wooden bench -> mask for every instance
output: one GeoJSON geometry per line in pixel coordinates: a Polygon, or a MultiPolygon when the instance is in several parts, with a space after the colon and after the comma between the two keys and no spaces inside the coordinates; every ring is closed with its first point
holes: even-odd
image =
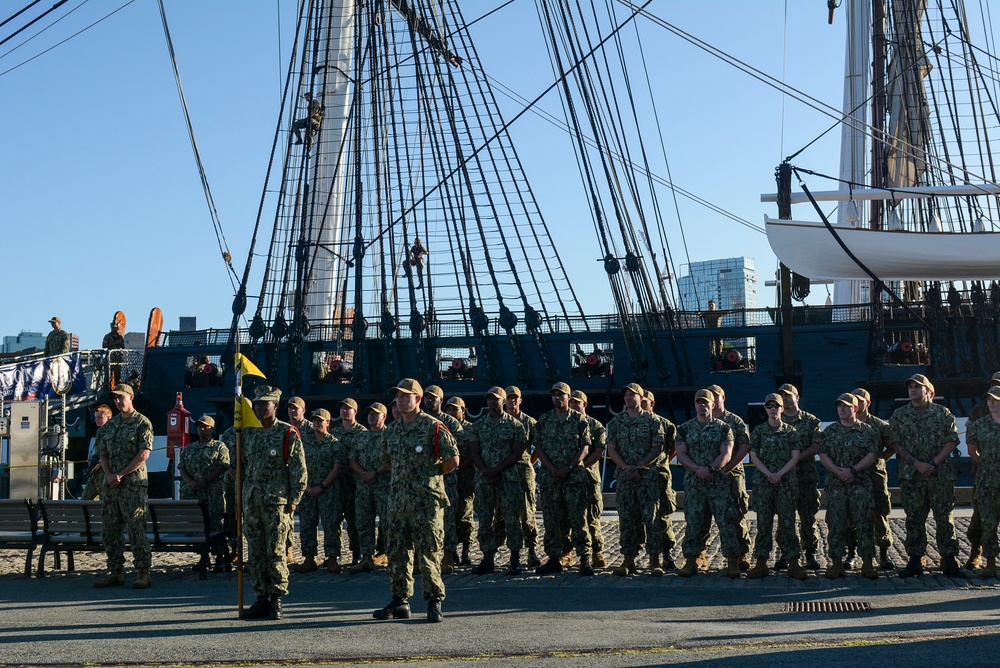
{"type": "MultiPolygon", "coordinates": [[[[212,532],[206,504],[198,500],[174,500],[152,499],[148,501],[147,534],[152,552],[190,552],[200,555],[198,567],[201,579],[206,579],[210,550],[216,544],[224,550],[224,563],[229,564],[228,545],[223,532],[212,532]]],[[[102,501],[56,501],[44,500],[39,502],[43,526],[43,534],[37,576],[44,577],[44,557],[47,552],[54,552],[55,568],[60,568],[60,552],[67,552],[68,570],[74,570],[73,553],[79,551],[104,552],[102,506],[102,501]]]]}
{"type": "Polygon", "coordinates": [[[25,571],[26,578],[31,576],[34,549],[42,544],[43,535],[38,523],[38,517],[34,507],[29,499],[14,500],[0,500],[0,549],[13,550],[26,550],[25,571]]]}
{"type": "Polygon", "coordinates": [[[55,569],[61,567],[60,556],[64,551],[67,555],[68,571],[76,570],[72,554],[79,551],[94,552],[104,552],[103,537],[102,501],[60,500],[40,500],[37,504],[43,524],[43,537],[37,572],[37,577],[45,577],[45,557],[47,552],[53,552],[55,569]]]}

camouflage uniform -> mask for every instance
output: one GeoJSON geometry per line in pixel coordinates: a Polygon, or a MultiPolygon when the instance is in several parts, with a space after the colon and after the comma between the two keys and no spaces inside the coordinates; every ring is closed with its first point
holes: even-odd
{"type": "MultiPolygon", "coordinates": [[[[744,465],[740,462],[727,473],[727,477],[730,484],[734,507],[738,513],[733,517],[736,522],[735,528],[740,538],[741,554],[748,554],[750,550],[749,527],[746,520],[746,515],[749,505],[749,497],[746,487],[744,465]]],[[[750,438],[746,423],[737,415],[727,410],[718,419],[729,425],[733,432],[734,440],[734,451],[742,445],[749,445],[750,438]]],[[[702,545],[707,545],[709,536],[710,525],[706,522],[702,545]]]]}
{"type": "MultiPolygon", "coordinates": [[[[83,500],[89,500],[102,499],[106,495],[107,483],[105,473],[102,469],[95,472],[95,468],[100,464],[100,455],[98,438],[95,434],[95,441],[90,455],[88,459],[88,475],[83,494],[83,500]]],[[[97,433],[99,434],[100,428],[97,433]]]]}
{"type": "MultiPolygon", "coordinates": [[[[778,484],[772,484],[762,472],[754,470],[752,506],[757,515],[757,532],[753,555],[756,560],[766,560],[770,558],[773,543],[772,534],[775,513],[778,517],[780,550],[790,562],[800,557],[800,545],[795,530],[795,520],[797,505],[797,467],[793,467],[782,478],[778,484]]],[[[792,452],[800,447],[798,434],[794,428],[784,423],[772,429],[768,423],[756,426],[750,436],[750,449],[772,473],[780,471],[790,459],[792,452]]]]}
{"type": "MultiPolygon", "coordinates": [[[[121,479],[117,488],[112,488],[108,484],[102,507],[103,536],[109,571],[120,572],[124,566],[125,532],[127,529],[135,568],[140,569],[149,569],[151,565],[151,552],[146,530],[146,517],[148,506],[148,480],[146,463],[142,463],[135,472],[121,479]]],[[[111,473],[117,472],[125,468],[141,450],[152,450],[153,429],[149,419],[135,411],[131,416],[126,418],[121,414],[115,415],[99,431],[98,446],[102,455],[107,457],[111,473]]]]}
{"type": "Polygon", "coordinates": [[[1000,524],[1000,425],[990,417],[976,421],[967,429],[966,438],[967,442],[978,447],[980,457],[975,480],[974,498],[982,518],[981,531],[983,554],[988,558],[996,558],[1000,553],[1000,545],[997,532],[1000,524]]]}
{"type": "MultiPolygon", "coordinates": [[[[683,554],[690,559],[698,557],[703,547],[704,524],[709,524],[714,516],[722,545],[722,552],[725,557],[738,557],[741,548],[734,518],[736,513],[730,492],[730,483],[727,475],[716,472],[709,480],[699,480],[695,474],[685,475],[685,517],[687,528],[683,545],[683,554]]],[[[732,429],[725,423],[714,418],[703,424],[694,418],[678,427],[677,440],[686,443],[688,456],[698,466],[710,466],[719,456],[721,446],[726,443],[733,445],[732,429]]]]}
{"type": "MultiPolygon", "coordinates": [[[[360,548],[358,531],[355,512],[357,487],[355,477],[351,475],[345,475],[338,480],[340,491],[339,507],[340,513],[336,518],[336,525],[340,526],[344,519],[347,523],[347,530],[349,541],[349,547],[352,553],[358,553],[360,548]]],[[[340,442],[344,452],[350,452],[353,448],[355,440],[367,433],[368,429],[356,421],[350,429],[345,431],[341,422],[337,428],[331,428],[331,432],[340,442]]]]}
{"type": "MultiPolygon", "coordinates": [[[[196,480],[204,481],[216,469],[221,466],[228,470],[230,463],[230,451],[223,442],[214,439],[205,444],[199,440],[188,444],[181,452],[178,468],[185,471],[196,480]]],[[[207,506],[213,534],[223,531],[226,512],[224,475],[209,482],[206,488],[197,492],[183,480],[181,486],[181,499],[203,499],[207,506]]],[[[224,550],[219,546],[213,546],[212,551],[216,557],[222,556],[224,550]]]]}
{"type": "MultiPolygon", "coordinates": [[[[906,518],[905,550],[909,557],[921,557],[925,555],[927,543],[926,520],[929,512],[933,512],[936,525],[936,543],[942,558],[958,556],[958,546],[953,516],[956,477],[950,457],[938,465],[930,476],[919,475],[911,463],[900,460],[899,465],[899,479],[902,502],[906,518]]],[[[959,440],[955,418],[947,408],[933,403],[927,405],[923,412],[918,412],[910,403],[894,411],[890,421],[892,443],[900,443],[916,460],[927,462],[940,452],[945,443],[959,440]]]]}
{"type": "MultiPolygon", "coordinates": [[[[973,513],[971,517],[967,531],[967,537],[974,550],[977,546],[981,547],[983,543],[983,534],[981,514],[976,497],[975,481],[977,476],[978,464],[974,460],[972,464],[973,492],[973,513]]],[[[988,407],[984,400],[974,406],[970,412],[966,422],[966,431],[967,433],[972,424],[990,414],[988,407]]]]}
{"type": "MultiPolygon", "coordinates": [[[[526,500],[524,480],[515,463],[500,474],[500,484],[496,486],[489,482],[483,472],[477,469],[475,473],[476,481],[475,508],[480,519],[478,537],[481,551],[485,554],[493,553],[500,544],[493,518],[500,514],[504,519],[508,547],[513,553],[523,549],[523,533],[521,527],[521,518],[525,510],[526,500]]],[[[511,453],[511,446],[516,442],[526,442],[527,432],[523,423],[504,412],[498,420],[487,414],[464,431],[467,442],[479,442],[481,456],[488,469],[500,465],[511,453]]]]}
{"type": "MultiPolygon", "coordinates": [[[[450,503],[444,510],[444,543],[443,547],[446,552],[456,552],[459,542],[458,533],[457,514],[459,499],[459,476],[456,469],[444,476],[445,489],[450,503]]],[[[444,412],[433,414],[426,412],[432,417],[442,422],[452,434],[455,439],[457,447],[461,450],[461,446],[463,425],[454,417],[444,412]]]]}
{"type": "Polygon", "coordinates": [[[230,454],[230,468],[224,477],[225,511],[225,524],[226,535],[230,548],[230,553],[235,560],[242,542],[241,537],[237,535],[236,522],[236,484],[235,469],[236,447],[236,427],[228,427],[219,437],[228,449],[230,454]]]}
{"type": "Polygon", "coordinates": [[[383,447],[387,431],[383,429],[379,431],[370,430],[365,434],[355,439],[348,454],[363,470],[376,472],[375,480],[371,483],[366,483],[361,476],[354,474],[356,487],[355,506],[355,516],[358,528],[359,544],[362,557],[369,557],[377,553],[376,536],[376,515],[382,523],[382,535],[385,536],[385,524],[387,520],[387,509],[390,481],[390,475],[386,473],[376,473],[381,464],[383,447]]]}
{"type": "Polygon", "coordinates": [[[293,515],[285,509],[288,504],[299,504],[307,483],[306,461],[301,438],[297,429],[286,422],[276,420],[269,428],[243,428],[242,459],[241,467],[242,477],[243,532],[247,539],[249,570],[255,596],[284,596],[288,590],[288,570],[286,560],[286,549],[293,531],[293,515]],[[286,440],[288,453],[287,462],[285,458],[286,440]]]}
{"type": "MultiPolygon", "coordinates": [[[[858,554],[863,558],[873,558],[875,554],[874,534],[872,524],[874,512],[873,484],[871,475],[863,471],[854,477],[854,482],[849,484],[832,474],[826,476],[827,506],[826,520],[829,532],[829,557],[842,560],[846,553],[848,524],[856,526],[858,534],[858,554]]],[[[864,422],[856,422],[849,428],[838,421],[831,424],[824,430],[824,439],[820,449],[838,467],[845,468],[853,466],[869,454],[878,455],[880,448],[878,434],[864,422]]]]}
{"type": "MultiPolygon", "coordinates": [[[[549,558],[558,561],[563,554],[562,537],[563,512],[567,518],[572,532],[573,543],[579,557],[591,556],[591,542],[587,524],[587,518],[590,506],[596,503],[594,496],[594,480],[589,470],[581,466],[573,467],[565,479],[558,482],[544,466],[539,474],[544,526],[544,551],[549,558]]],[[[590,428],[583,415],[569,408],[568,413],[560,415],[553,410],[542,415],[536,423],[536,445],[542,449],[554,467],[558,469],[566,467],[578,452],[590,445],[590,428]]]]}
{"type": "Polygon", "coordinates": [[[439,421],[420,412],[413,423],[406,426],[401,418],[389,425],[383,447],[382,463],[391,465],[391,478],[388,509],[388,539],[387,549],[390,592],[394,599],[407,599],[413,595],[413,568],[415,559],[420,570],[423,599],[432,601],[445,599],[445,589],[440,572],[440,556],[443,545],[443,510],[449,504],[440,467],[442,462],[458,456],[457,445],[453,436],[439,421]],[[437,455],[433,444],[437,433],[437,455]]]}
{"type": "MultiPolygon", "coordinates": [[[[341,507],[340,488],[343,478],[334,481],[315,498],[305,492],[297,509],[299,516],[299,531],[302,556],[306,558],[318,556],[318,525],[322,522],[324,533],[324,557],[338,559],[342,552],[340,519],[343,515],[341,507]]],[[[320,438],[313,429],[302,437],[307,473],[308,487],[320,486],[338,462],[343,468],[348,465],[346,453],[340,442],[330,432],[320,438]]]]}
{"type": "Polygon", "coordinates": [[[71,341],[69,332],[62,329],[50,331],[46,338],[44,349],[44,355],[48,357],[58,355],[69,353],[71,350],[71,341]]]}
{"type": "MultiPolygon", "coordinates": [[[[814,458],[801,462],[796,466],[798,488],[797,497],[797,511],[800,523],[799,530],[801,550],[809,554],[814,554],[819,549],[819,535],[816,522],[820,499],[818,467],[814,458]]],[[[819,419],[813,414],[800,410],[796,416],[790,417],[782,411],[781,420],[796,429],[799,436],[799,451],[803,452],[817,442],[822,440],[822,433],[819,419]]],[[[782,543],[781,529],[779,525],[777,537],[778,543],[782,543]]]]}
{"type": "Polygon", "coordinates": [[[615,448],[620,458],[627,464],[636,466],[654,449],[658,453],[646,467],[638,470],[640,478],[637,482],[629,479],[623,470],[618,468],[615,473],[621,549],[624,556],[637,556],[642,539],[637,530],[641,522],[645,527],[645,534],[648,538],[646,549],[648,554],[658,557],[662,551],[663,525],[658,506],[661,492],[661,476],[654,463],[662,456],[663,440],[663,426],[659,419],[650,412],[642,411],[634,418],[624,409],[610,421],[607,428],[607,439],[615,448]]]}
{"type": "Polygon", "coordinates": [[[674,452],[677,432],[676,426],[669,420],[654,413],[661,423],[664,431],[664,446],[663,453],[656,459],[655,468],[659,474],[660,490],[658,509],[660,524],[663,529],[662,540],[662,547],[664,555],[669,558],[670,553],[677,543],[676,536],[673,526],[672,514],[677,508],[676,495],[672,483],[672,474],[669,461],[674,452]]]}
{"type": "MultiPolygon", "coordinates": [[[[601,517],[604,509],[603,500],[603,486],[601,474],[601,458],[588,468],[594,481],[595,504],[591,505],[588,517],[588,528],[594,553],[602,552],[604,548],[604,542],[601,524],[601,517]]],[[[606,430],[603,424],[594,417],[587,415],[586,418],[590,428],[592,448],[604,450],[606,443],[606,430]]]]}
{"type": "MultiPolygon", "coordinates": [[[[476,483],[475,466],[469,466],[457,473],[458,479],[458,497],[455,512],[457,528],[457,542],[465,544],[471,541],[474,525],[474,515],[473,511],[476,483]]],[[[468,447],[468,439],[463,437],[464,431],[473,425],[471,421],[465,420],[461,422],[463,428],[461,432],[455,436],[460,454],[460,462],[471,461],[471,457],[468,447]]]]}
{"type": "Polygon", "coordinates": [[[526,502],[525,511],[521,519],[522,530],[525,546],[533,550],[537,545],[537,529],[536,518],[537,492],[535,467],[531,460],[531,454],[536,439],[537,429],[537,420],[523,412],[514,417],[522,423],[527,431],[527,438],[525,452],[520,461],[514,464],[524,481],[526,502]]]}
{"type": "Polygon", "coordinates": [[[875,431],[878,438],[879,448],[875,464],[869,469],[872,482],[872,487],[874,507],[874,538],[876,547],[887,548],[892,545],[892,533],[890,529],[888,519],[891,508],[891,498],[888,487],[888,479],[886,461],[883,457],[884,453],[891,450],[891,430],[888,422],[870,414],[864,422],[875,431]]]}

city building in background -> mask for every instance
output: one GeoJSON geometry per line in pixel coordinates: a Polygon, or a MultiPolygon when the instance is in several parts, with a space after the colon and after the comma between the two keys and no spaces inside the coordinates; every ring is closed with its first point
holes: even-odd
{"type": "Polygon", "coordinates": [[[707,309],[709,300],[714,300],[719,310],[748,309],[757,308],[757,294],[758,278],[753,257],[738,257],[694,262],[688,265],[688,273],[677,280],[680,293],[679,309],[685,311],[702,311],[707,309]]]}

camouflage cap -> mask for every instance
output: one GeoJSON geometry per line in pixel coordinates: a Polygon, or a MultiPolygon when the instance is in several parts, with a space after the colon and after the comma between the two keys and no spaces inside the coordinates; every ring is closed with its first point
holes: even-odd
{"type": "Polygon", "coordinates": [[[858,398],[855,394],[851,393],[843,393],[835,400],[835,405],[845,405],[853,407],[857,407],[857,402],[858,398]]]}
{"type": "Polygon", "coordinates": [[[133,396],[136,394],[130,384],[118,383],[115,387],[111,392],[112,395],[120,395],[118,396],[127,395],[133,396]]]}
{"type": "Polygon", "coordinates": [[[304,410],[305,410],[306,406],[305,401],[301,398],[297,396],[294,396],[288,399],[288,405],[293,405],[304,410]]]}
{"type": "Polygon", "coordinates": [[[871,399],[870,394],[866,389],[862,388],[855,388],[852,392],[855,396],[865,401],[870,403],[871,399]]]}
{"type": "Polygon", "coordinates": [[[415,379],[409,378],[404,378],[399,382],[395,388],[395,394],[403,393],[423,396],[423,390],[420,384],[415,379]]]}
{"type": "Polygon", "coordinates": [[[254,401],[268,401],[279,402],[282,393],[280,389],[267,385],[260,385],[255,388],[254,395],[254,401]]]}
{"type": "Polygon", "coordinates": [[[195,424],[203,425],[214,428],[215,424],[215,420],[212,416],[205,414],[196,420],[195,424]]]}
{"type": "Polygon", "coordinates": [[[432,385],[425,388],[424,394],[427,395],[435,396],[443,400],[445,395],[443,389],[436,385],[432,385]]]}
{"type": "Polygon", "coordinates": [[[61,324],[61,320],[58,316],[54,316],[47,322],[53,323],[57,323],[61,324]]]}
{"type": "Polygon", "coordinates": [[[630,392],[638,395],[640,398],[644,397],[644,391],[642,387],[636,383],[630,383],[622,387],[621,392],[623,395],[630,392]]]}
{"type": "Polygon", "coordinates": [[[328,421],[331,419],[331,415],[329,411],[323,408],[321,408],[314,411],[311,416],[313,418],[319,418],[328,421]]]}
{"type": "Polygon", "coordinates": [[[713,394],[717,397],[725,398],[726,396],[725,392],[722,387],[716,384],[714,384],[707,387],[706,389],[710,390],[713,394]]]}
{"type": "Polygon", "coordinates": [[[1000,385],[1000,372],[995,372],[991,378],[991,385],[1000,385]]]}
{"type": "Polygon", "coordinates": [[[695,402],[700,400],[704,400],[714,404],[715,398],[714,393],[707,389],[700,389],[695,393],[694,398],[695,402]]]}
{"type": "Polygon", "coordinates": [[[934,386],[924,374],[915,374],[907,379],[904,384],[908,387],[912,382],[928,389],[932,392],[934,391],[934,386]]]}
{"type": "Polygon", "coordinates": [[[990,388],[990,389],[985,395],[986,398],[992,398],[996,400],[1000,400],[1000,386],[995,386],[990,388]]]}
{"type": "Polygon", "coordinates": [[[516,386],[512,386],[506,387],[505,391],[508,397],[513,396],[522,397],[521,390],[516,386]]]}
{"type": "Polygon", "coordinates": [[[560,394],[571,395],[571,388],[567,383],[563,382],[557,382],[552,386],[550,390],[550,394],[560,394]]]}
{"type": "Polygon", "coordinates": [[[359,406],[357,402],[352,398],[345,398],[338,402],[338,408],[345,406],[356,411],[358,410],[359,406]]]}
{"type": "Polygon", "coordinates": [[[374,402],[368,406],[367,411],[374,411],[383,414],[387,414],[387,409],[385,405],[379,402],[374,402]]]}
{"type": "Polygon", "coordinates": [[[571,395],[571,398],[577,400],[581,401],[584,403],[588,403],[588,397],[583,391],[579,390],[574,390],[571,395]]]}
{"type": "Polygon", "coordinates": [[[502,388],[498,386],[493,386],[487,390],[486,395],[489,396],[495,396],[504,401],[507,397],[507,392],[502,388]]]}
{"type": "Polygon", "coordinates": [[[777,393],[784,394],[799,396],[799,391],[794,385],[786,383],[782,385],[778,388],[777,393]]]}
{"type": "MultiPolygon", "coordinates": [[[[466,409],[466,405],[464,401],[461,397],[451,397],[446,401],[446,406],[456,406],[464,410],[466,409]]],[[[505,398],[502,395],[501,398],[505,398]]]]}
{"type": "Polygon", "coordinates": [[[775,393],[771,393],[766,396],[763,403],[766,405],[773,402],[778,404],[779,407],[783,407],[784,402],[780,394],[775,393]]]}

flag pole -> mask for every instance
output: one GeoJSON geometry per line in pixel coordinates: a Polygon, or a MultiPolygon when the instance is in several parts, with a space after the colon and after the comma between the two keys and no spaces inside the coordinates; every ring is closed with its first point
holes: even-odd
{"type": "Polygon", "coordinates": [[[243,407],[242,390],[242,370],[239,335],[237,330],[236,343],[235,375],[236,381],[236,401],[237,407],[234,416],[239,416],[240,420],[234,420],[236,428],[236,509],[235,516],[236,522],[237,572],[238,593],[237,591],[238,616],[242,616],[243,611],[244,581],[244,565],[242,523],[242,486],[243,480],[242,463],[242,427],[243,423],[242,414],[243,407]]]}

